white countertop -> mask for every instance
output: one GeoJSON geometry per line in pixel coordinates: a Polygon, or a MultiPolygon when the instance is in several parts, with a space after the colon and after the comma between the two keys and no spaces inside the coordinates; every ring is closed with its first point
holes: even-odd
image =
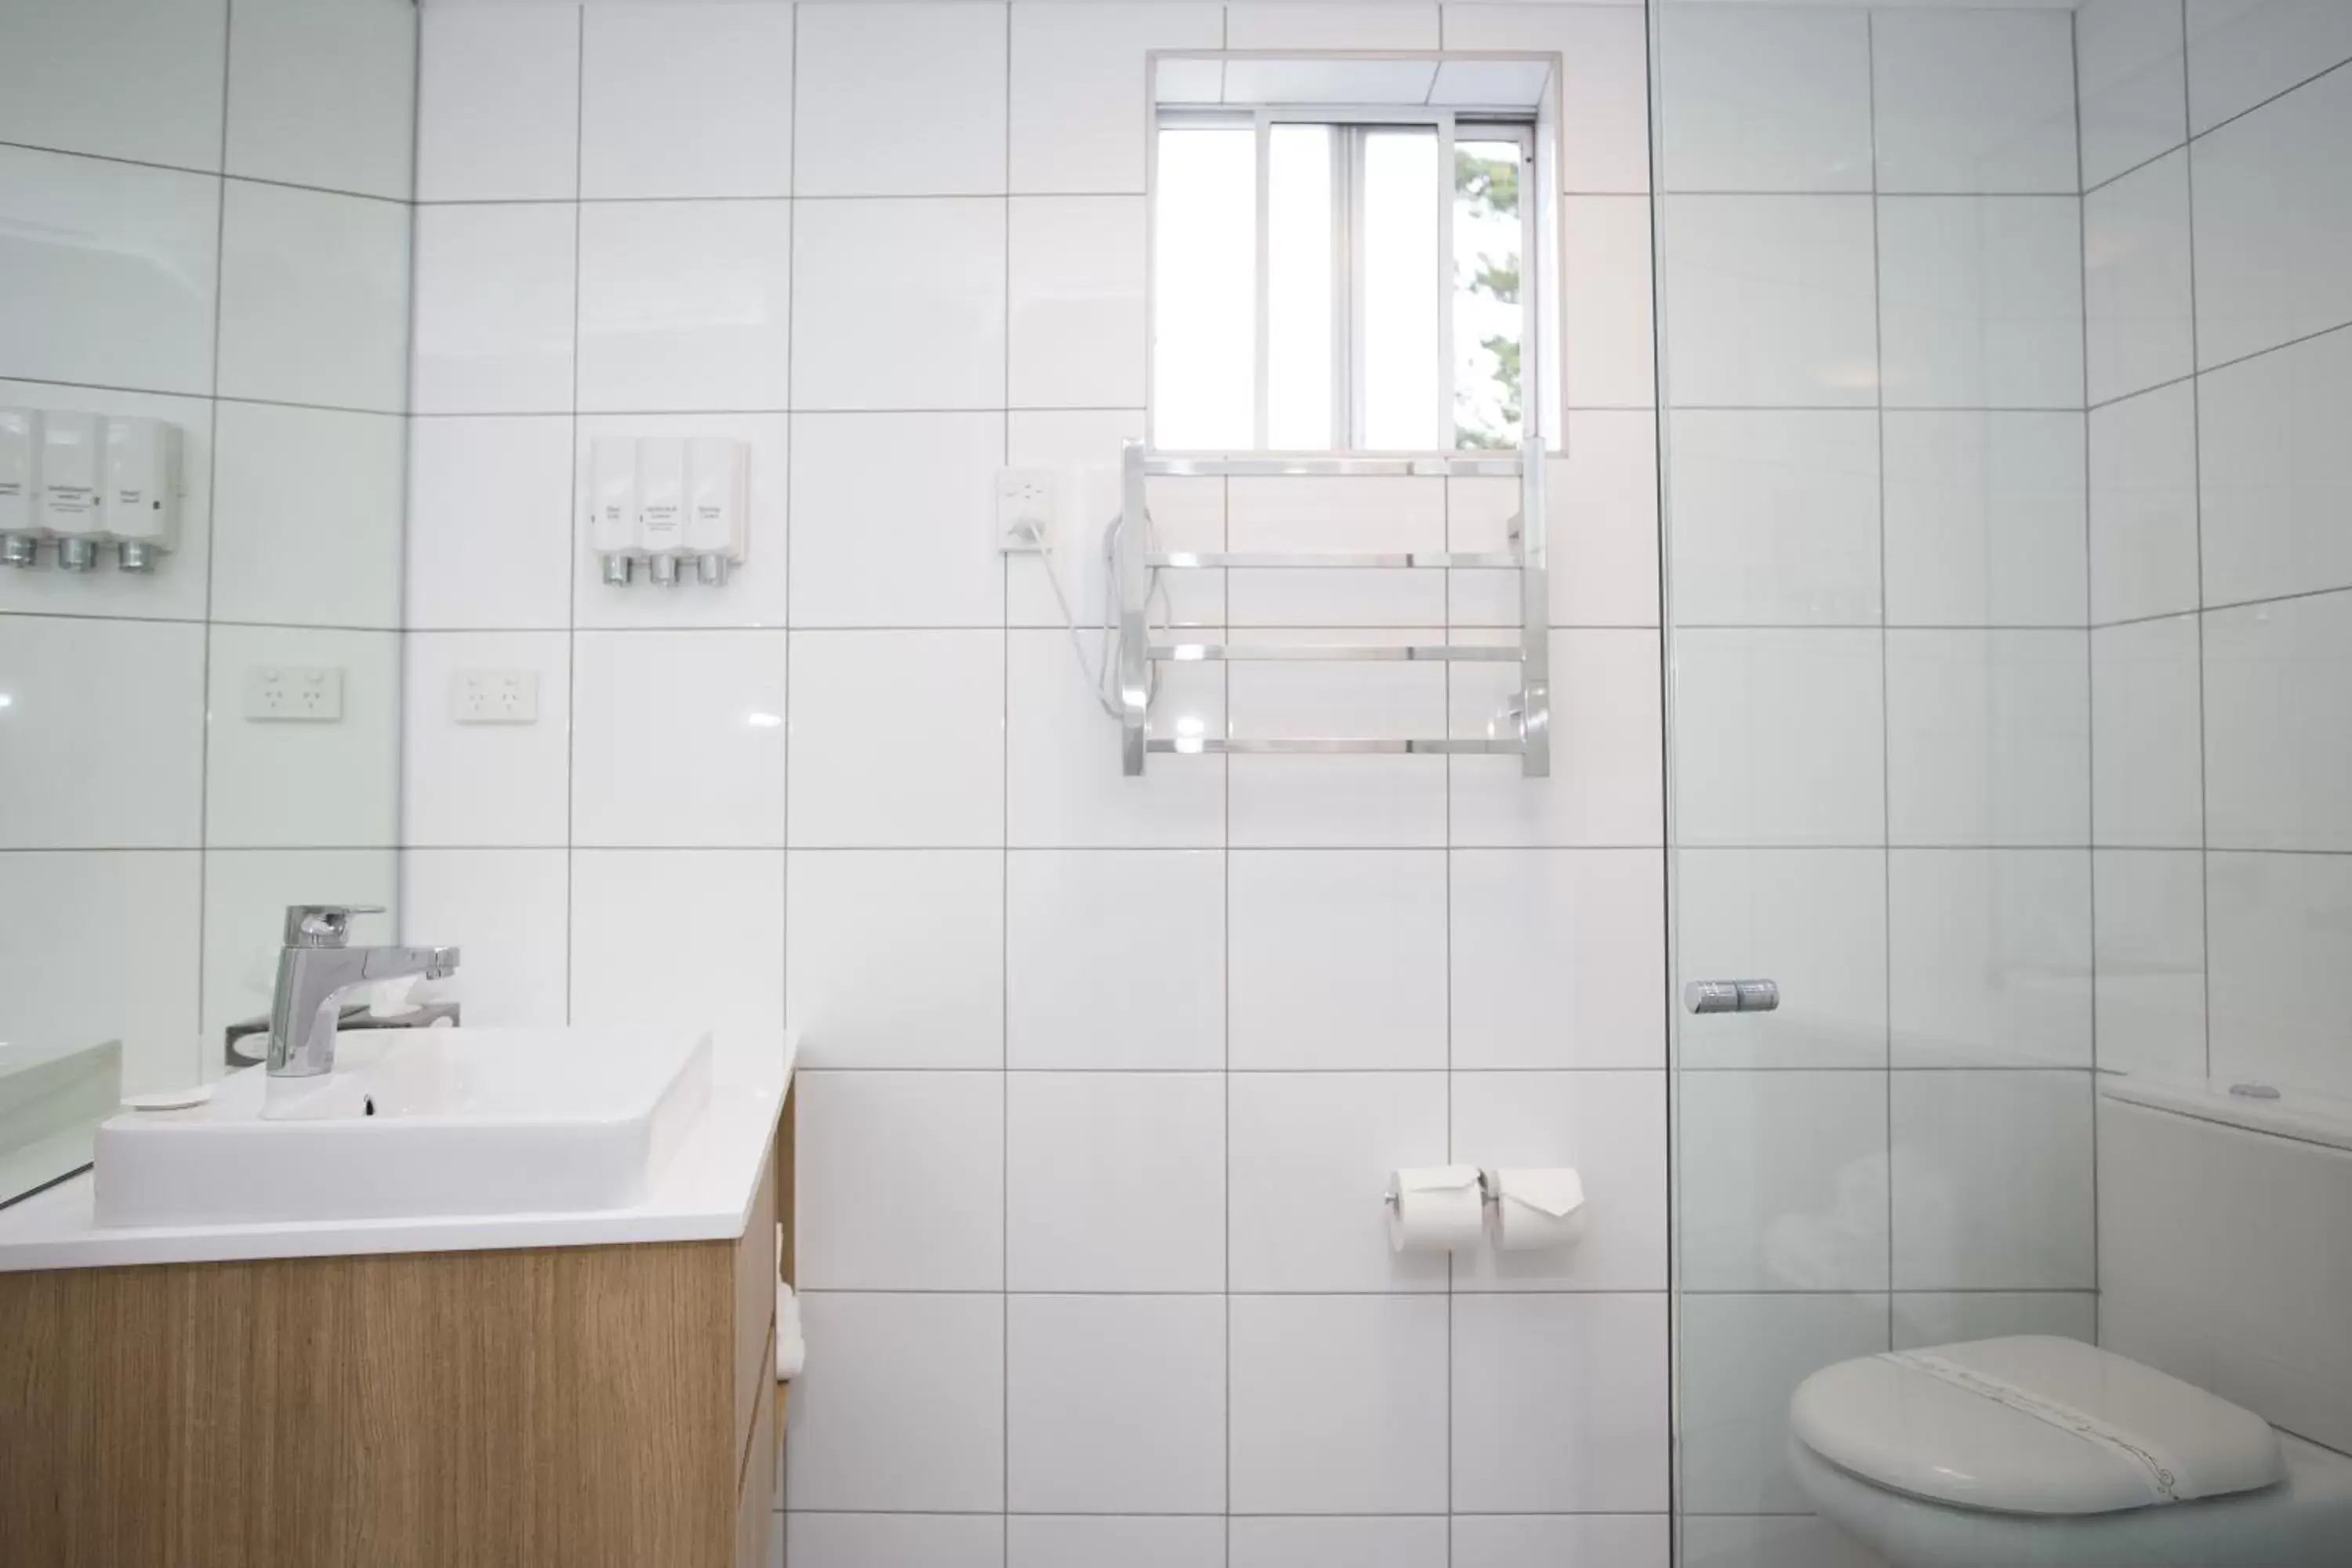
{"type": "Polygon", "coordinates": [[[100,1227],[94,1223],[92,1177],[86,1172],[0,1211],[0,1272],[269,1258],[552,1247],[729,1239],[740,1236],[750,1218],[759,1173],[771,1147],[796,1057],[797,1037],[785,1037],[782,1072],[723,1067],[701,1121],[658,1175],[646,1200],[630,1207],[603,1211],[161,1227],[100,1227]]]}

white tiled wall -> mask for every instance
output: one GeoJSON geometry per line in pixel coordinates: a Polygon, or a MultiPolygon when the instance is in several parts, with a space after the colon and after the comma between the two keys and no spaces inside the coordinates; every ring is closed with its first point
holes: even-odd
{"type": "Polygon", "coordinates": [[[2093,710],[2084,324],[2142,353],[2130,290],[2085,291],[2073,17],[2054,9],[1675,4],[1662,7],[1664,261],[1674,671],[1676,930],[1684,976],[1773,975],[1785,990],[1775,1015],[1682,1019],[1678,1191],[1683,1297],[1679,1370],[1685,1562],[1748,1565],[1863,1562],[1812,1524],[1783,1461],[1789,1394],[1820,1365],[1892,1346],[2041,1327],[2089,1335],[2095,1282],[2092,1222],[2093,710]]]}
{"type": "MultiPolygon", "coordinates": [[[[712,1019],[746,1036],[788,1017],[803,1030],[800,1261],[813,1356],[793,1401],[785,1497],[794,1565],[1398,1564],[1514,1568],[1556,1562],[1664,1568],[1668,1442],[1660,677],[1643,13],[1637,5],[967,2],[425,6],[408,653],[407,906],[415,936],[467,944],[469,1020],[712,1019]],[[1037,562],[995,552],[992,476],[1007,460],[1107,467],[1142,420],[1144,51],[1156,47],[1433,47],[1567,50],[1570,228],[1569,462],[1558,477],[1559,748],[1553,779],[1529,784],[1507,759],[1156,759],[1148,778],[1124,780],[1037,562]],[[733,434],[753,448],[751,560],[726,591],[604,587],[570,521],[592,434],[733,434]],[[1581,1165],[1601,1215],[1577,1255],[1505,1268],[1392,1255],[1377,1196],[1388,1168],[1449,1157],[1581,1165]],[[438,697],[464,668],[538,670],[539,726],[455,726],[438,697]],[[643,83],[686,84],[649,111],[643,83]]],[[[1486,485],[1175,482],[1153,498],[1171,542],[1331,548],[1336,517],[1414,549],[1490,548],[1509,502],[1486,485]]],[[[1496,693],[1420,668],[1303,686],[1286,670],[1171,679],[1160,712],[1255,731],[1339,722],[1407,733],[1486,722],[1496,693]]],[[[1184,620],[1274,637],[1433,635],[1509,619],[1490,582],[1207,581],[1179,602],[1184,620]]],[[[1093,500],[1070,526],[1069,593],[1092,609],[1093,500]]]]}
{"type": "Polygon", "coordinates": [[[2352,414],[2352,184],[2336,153],[2352,136],[2352,14],[2333,5],[2189,4],[2184,7],[2095,0],[2081,14],[2086,147],[2095,126],[2106,149],[2089,169],[2084,247],[2092,311],[2091,505],[2098,1057],[2101,1067],[2272,1080],[2326,1095],[2352,1095],[2352,1056],[2335,1020],[2291,977],[2339,968],[2347,955],[2341,913],[2352,755],[2338,742],[2352,670],[2352,556],[2344,522],[2352,486],[2340,434],[2352,414]]]}
{"type": "Polygon", "coordinates": [[[284,905],[302,900],[389,904],[396,879],[402,528],[416,12],[405,0],[238,1],[121,0],[10,5],[0,34],[0,405],[163,417],[182,432],[181,545],[149,576],[56,570],[0,573],[0,1039],[39,1044],[121,1039],[127,1089],[165,1089],[220,1071],[222,1027],[266,1011],[284,905]],[[337,724],[250,724],[242,716],[245,673],[255,663],[340,665],[346,712],[337,724]]]}

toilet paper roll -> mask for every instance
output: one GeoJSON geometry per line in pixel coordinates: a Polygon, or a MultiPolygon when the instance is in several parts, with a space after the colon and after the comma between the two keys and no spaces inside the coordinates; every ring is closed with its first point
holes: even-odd
{"type": "Polygon", "coordinates": [[[1394,1252],[1448,1251],[1475,1246],[1481,1238],[1484,1205],[1480,1173],[1475,1166],[1400,1169],[1391,1173],[1388,1192],[1390,1241],[1394,1252]]]}
{"type": "Polygon", "coordinates": [[[1495,1248],[1504,1252],[1530,1251],[1570,1245],[1583,1235],[1585,1196],[1579,1172],[1569,1168],[1519,1168],[1489,1172],[1486,1184],[1496,1195],[1493,1222],[1495,1248]]]}

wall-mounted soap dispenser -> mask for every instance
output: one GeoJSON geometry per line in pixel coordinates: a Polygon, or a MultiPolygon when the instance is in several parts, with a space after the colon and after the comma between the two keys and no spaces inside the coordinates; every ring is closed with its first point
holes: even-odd
{"type": "Polygon", "coordinates": [[[636,443],[625,437],[597,437],[592,445],[590,488],[591,502],[590,545],[601,559],[603,582],[625,587],[631,582],[636,555],[636,443]]]}
{"type": "Polygon", "coordinates": [[[701,583],[722,586],[732,568],[743,560],[748,488],[744,448],[737,442],[727,438],[698,437],[689,442],[689,509],[686,524],[686,546],[694,555],[701,583]]]}
{"type": "Polygon", "coordinates": [[[39,521],[40,494],[38,473],[39,419],[34,410],[0,407],[0,565],[26,568],[34,566],[42,532],[39,521]]]}
{"type": "Polygon", "coordinates": [[[46,533],[56,540],[58,564],[68,571],[85,572],[93,569],[105,531],[103,513],[104,420],[98,415],[49,411],[41,418],[41,503],[39,523],[46,533]]]}
{"type": "Polygon", "coordinates": [[[159,557],[177,547],[179,432],[175,426],[152,418],[114,417],[106,420],[103,479],[103,523],[106,535],[120,546],[120,569],[134,573],[152,572],[159,557]]]}
{"type": "Polygon", "coordinates": [[[686,552],[684,527],[688,498],[688,442],[678,437],[641,438],[636,445],[637,496],[636,550],[646,560],[649,580],[663,586],[674,585],[678,580],[679,556],[686,552]]]}

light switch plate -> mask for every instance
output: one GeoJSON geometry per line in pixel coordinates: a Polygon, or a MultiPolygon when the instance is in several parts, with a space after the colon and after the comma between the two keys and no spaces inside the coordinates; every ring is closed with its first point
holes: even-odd
{"type": "Polygon", "coordinates": [[[1049,542],[1055,507],[1056,473],[1050,468],[1005,468],[999,470],[996,500],[996,518],[1000,548],[1008,552],[1036,552],[1049,542]]]}
{"type": "Polygon", "coordinates": [[[533,724],[539,721],[539,676],[536,670],[469,669],[457,671],[452,687],[451,719],[459,724],[533,724]]]}
{"type": "Polygon", "coordinates": [[[339,667],[313,667],[281,665],[255,665],[247,669],[245,695],[245,717],[253,721],[340,722],[343,712],[344,670],[339,667]]]}

